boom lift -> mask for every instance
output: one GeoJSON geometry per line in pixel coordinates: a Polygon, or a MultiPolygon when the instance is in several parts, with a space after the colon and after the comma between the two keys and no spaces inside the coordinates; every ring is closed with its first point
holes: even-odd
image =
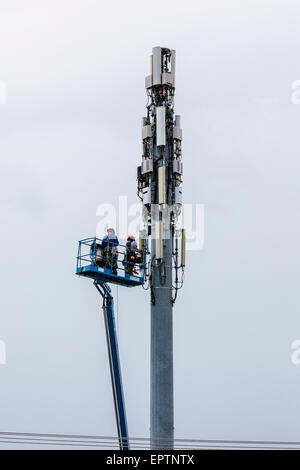
{"type": "Polygon", "coordinates": [[[124,253],[122,250],[123,245],[119,245],[116,252],[113,247],[108,247],[105,253],[98,253],[97,248],[101,244],[101,240],[94,237],[79,241],[76,272],[78,276],[90,278],[94,280],[94,285],[102,297],[103,301],[103,311],[111,378],[115,412],[120,450],[130,450],[124,397],[117,337],[114,312],[114,301],[109,283],[131,287],[144,284],[146,254],[146,250],[138,250],[140,257],[140,262],[138,266],[139,274],[131,274],[130,266],[134,263],[130,263],[126,255],[126,246],[124,253]],[[122,262],[119,256],[123,254],[122,262]]]}

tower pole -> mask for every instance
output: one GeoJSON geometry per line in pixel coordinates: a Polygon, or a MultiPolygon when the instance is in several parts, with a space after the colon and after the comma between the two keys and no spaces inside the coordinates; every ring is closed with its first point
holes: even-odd
{"type": "Polygon", "coordinates": [[[173,269],[178,269],[178,258],[174,250],[174,239],[176,228],[176,219],[180,211],[181,203],[181,180],[182,174],[180,117],[174,115],[175,71],[175,50],[159,47],[154,47],[151,57],[151,73],[146,79],[146,88],[148,97],[147,116],[142,119],[142,165],[138,169],[138,190],[144,206],[144,239],[151,235],[151,259],[150,276],[151,298],[151,379],[150,402],[150,426],[151,448],[156,449],[172,449],[174,437],[174,404],[173,379],[173,269]]]}
{"type": "MultiPolygon", "coordinates": [[[[172,449],[174,436],[174,405],[173,382],[173,317],[172,294],[172,240],[165,240],[164,245],[164,256],[163,261],[165,264],[165,277],[163,283],[160,271],[160,266],[153,266],[152,271],[152,292],[151,315],[151,370],[150,411],[150,427],[151,447],[154,449],[172,449]]],[[[152,242],[152,248],[151,253],[155,258],[155,242],[152,242]]]]}

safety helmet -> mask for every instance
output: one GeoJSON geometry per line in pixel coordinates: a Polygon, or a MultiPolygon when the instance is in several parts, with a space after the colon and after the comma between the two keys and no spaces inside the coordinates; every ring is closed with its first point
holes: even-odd
{"type": "Polygon", "coordinates": [[[133,235],[129,235],[131,236],[128,236],[127,241],[135,241],[135,237],[133,235]]]}

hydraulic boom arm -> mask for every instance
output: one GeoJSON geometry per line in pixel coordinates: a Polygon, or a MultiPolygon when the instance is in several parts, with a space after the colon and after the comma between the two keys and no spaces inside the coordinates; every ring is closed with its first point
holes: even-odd
{"type": "Polygon", "coordinates": [[[103,309],[108,351],[114,403],[120,448],[122,450],[129,450],[129,441],[127,424],[124,398],[121,374],[117,337],[115,325],[113,296],[112,296],[110,287],[104,282],[95,281],[94,284],[103,299],[103,309]]]}

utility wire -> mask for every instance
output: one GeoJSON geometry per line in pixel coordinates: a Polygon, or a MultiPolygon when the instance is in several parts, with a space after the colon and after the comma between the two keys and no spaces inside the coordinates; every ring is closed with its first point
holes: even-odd
{"type": "MultiPolygon", "coordinates": [[[[15,444],[42,445],[73,447],[104,448],[108,450],[107,445],[113,449],[119,450],[119,444],[107,443],[104,445],[100,443],[96,444],[72,443],[55,441],[51,441],[37,442],[30,439],[22,438],[24,439],[17,439],[12,437],[6,440],[0,438],[0,444],[8,444],[6,443],[15,444]]],[[[245,450],[249,449],[264,450],[295,450],[299,449],[295,447],[263,446],[248,446],[220,445],[222,446],[214,445],[198,445],[191,447],[174,447],[174,450],[189,450],[220,449],[227,450],[225,449],[245,450]]],[[[130,450],[148,450],[136,445],[132,445],[130,450]]]]}
{"type": "MultiPolygon", "coordinates": [[[[292,441],[255,441],[211,440],[189,439],[157,439],[133,437],[129,439],[131,443],[131,448],[141,449],[150,448],[151,445],[161,446],[165,443],[173,443],[174,449],[186,449],[191,450],[196,449],[215,448],[224,449],[228,448],[243,449],[300,449],[300,442],[292,441]]],[[[85,447],[104,447],[119,448],[119,438],[111,436],[99,436],[77,435],[29,433],[0,432],[0,443],[4,444],[6,443],[40,445],[53,445],[85,447]]]]}
{"type": "MultiPolygon", "coordinates": [[[[300,441],[292,441],[250,440],[223,440],[215,439],[217,440],[207,439],[189,439],[177,438],[173,439],[167,438],[134,437],[129,437],[130,440],[138,440],[160,442],[174,442],[217,443],[221,443],[228,444],[232,443],[241,444],[250,444],[283,445],[296,445],[300,446],[300,441]]],[[[13,432],[9,431],[5,432],[0,432],[0,436],[5,436],[41,437],[58,438],[81,439],[114,440],[120,439],[116,436],[90,435],[69,434],[39,433],[29,433],[13,432]]]]}

